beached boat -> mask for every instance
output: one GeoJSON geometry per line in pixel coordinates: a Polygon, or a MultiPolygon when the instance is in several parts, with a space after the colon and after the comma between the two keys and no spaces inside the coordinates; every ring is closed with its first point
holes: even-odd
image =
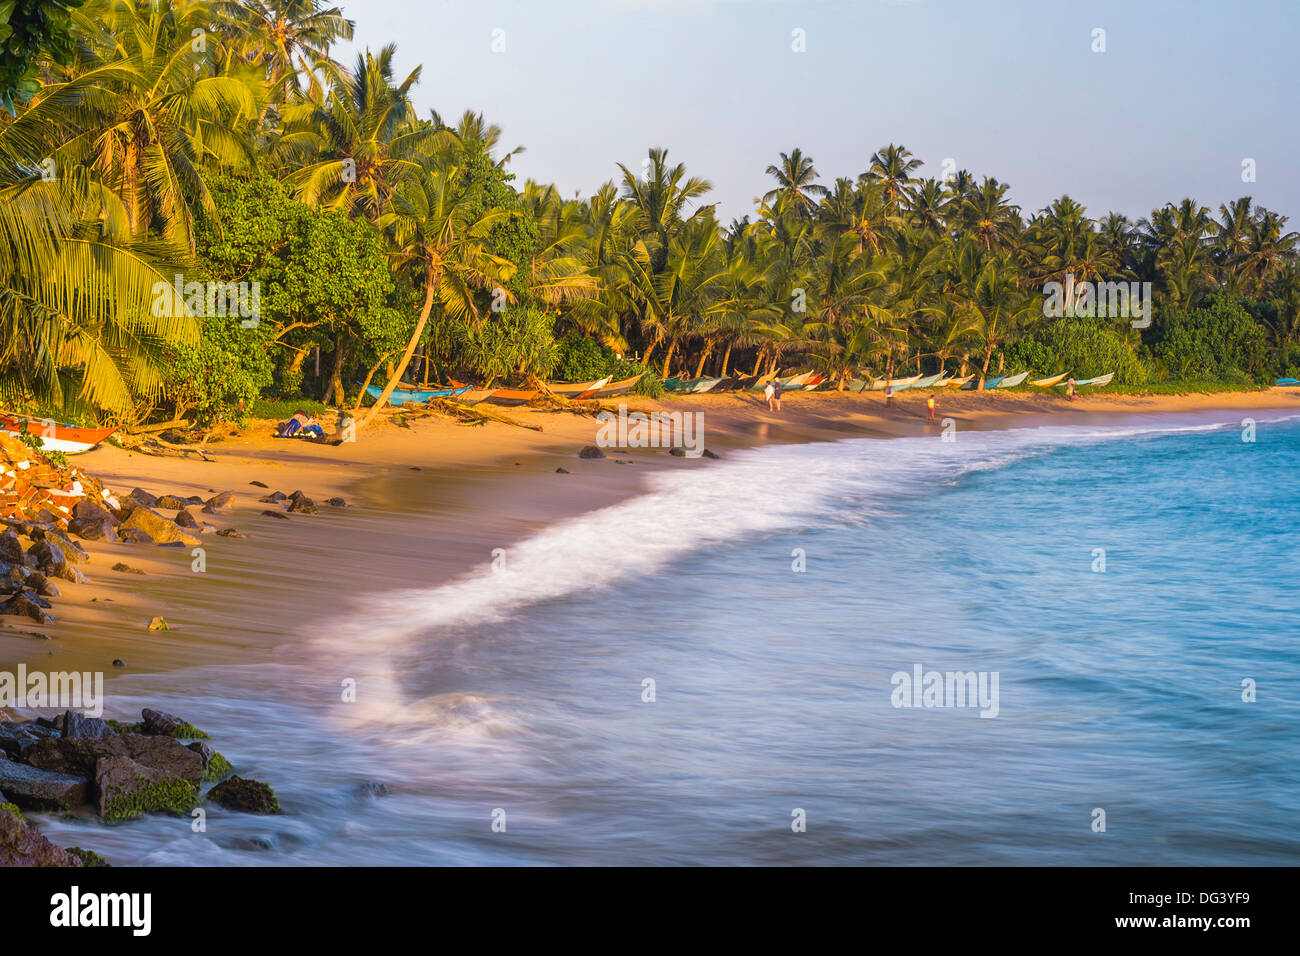
{"type": "Polygon", "coordinates": [[[800,387],[803,390],[812,390],[822,386],[826,383],[829,377],[826,373],[818,373],[808,380],[804,385],[800,387]]]}
{"type": "Polygon", "coordinates": [[[485,399],[488,403],[509,406],[524,404],[537,398],[539,394],[538,390],[526,390],[499,388],[493,390],[491,395],[485,399]]]}
{"type": "Polygon", "coordinates": [[[989,390],[998,387],[1003,380],[1003,377],[999,376],[986,380],[984,383],[983,390],[989,390]]]}
{"type": "Polygon", "coordinates": [[[815,372],[810,371],[798,374],[782,379],[775,380],[780,383],[783,389],[788,391],[801,388],[809,382],[813,377],[815,372]]]}
{"type": "Polygon", "coordinates": [[[1029,384],[1036,387],[1047,388],[1054,386],[1062,382],[1069,375],[1069,371],[1058,375],[1046,378],[1031,380],[1029,384]]]}
{"type": "Polygon", "coordinates": [[[572,400],[585,400],[593,397],[601,391],[609,382],[611,378],[607,377],[592,383],[590,387],[581,392],[568,396],[564,396],[572,400]]]}
{"type": "Polygon", "coordinates": [[[469,388],[454,399],[461,404],[473,405],[485,400],[493,394],[496,389],[486,388],[469,388]]]}
{"type": "Polygon", "coordinates": [[[894,391],[906,388],[917,382],[922,377],[918,375],[905,378],[898,378],[890,380],[880,379],[874,380],[871,386],[871,390],[876,391],[880,391],[891,385],[894,391]]]}
{"type": "MultiPolygon", "coordinates": [[[[394,389],[387,402],[393,406],[400,406],[409,403],[424,403],[433,398],[455,398],[467,391],[469,386],[435,389],[394,389]]],[[[380,399],[384,390],[376,385],[365,386],[367,394],[376,401],[380,399]]]]}
{"type": "Polygon", "coordinates": [[[81,428],[67,424],[48,423],[41,420],[34,420],[21,416],[10,416],[0,415],[0,430],[10,435],[17,436],[24,432],[35,435],[42,439],[41,451],[55,451],[67,454],[80,454],[91,450],[114,433],[116,428],[81,428]]]}
{"type": "Polygon", "coordinates": [[[1027,371],[1022,373],[1001,379],[996,386],[999,388],[1010,388],[1015,387],[1021,384],[1026,380],[1029,373],[1027,371]]]}
{"type": "Polygon", "coordinates": [[[570,399],[575,399],[591,393],[609,383],[611,379],[607,378],[580,383],[547,383],[547,388],[555,395],[570,399]]]}
{"type": "Polygon", "coordinates": [[[974,376],[969,375],[960,377],[952,377],[944,381],[944,386],[954,388],[965,388],[974,376]]]}
{"type": "Polygon", "coordinates": [[[694,383],[690,391],[697,394],[707,392],[711,390],[724,380],[721,376],[714,378],[706,378],[698,380],[694,383]]]}
{"type": "Polygon", "coordinates": [[[1107,373],[1107,374],[1094,378],[1075,382],[1076,387],[1081,386],[1085,386],[1102,387],[1109,384],[1112,380],[1115,373],[1107,373]]]}
{"type": "Polygon", "coordinates": [[[602,398],[623,395],[631,391],[646,373],[643,372],[633,377],[614,382],[610,382],[601,388],[596,396],[602,398]]]}
{"type": "Polygon", "coordinates": [[[1293,378],[1277,378],[1275,385],[1283,387],[1293,387],[1300,386],[1300,380],[1293,378]]]}
{"type": "Polygon", "coordinates": [[[932,387],[938,384],[944,373],[940,373],[922,378],[913,383],[911,387],[920,388],[932,387]]]}
{"type": "Polygon", "coordinates": [[[861,392],[869,388],[869,384],[867,380],[863,379],[854,379],[849,384],[847,389],[851,392],[861,392]]]}

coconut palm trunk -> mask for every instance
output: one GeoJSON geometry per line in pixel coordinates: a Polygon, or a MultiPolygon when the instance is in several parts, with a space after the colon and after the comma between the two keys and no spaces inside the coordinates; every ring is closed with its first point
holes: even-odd
{"type": "Polygon", "coordinates": [[[417,346],[421,339],[429,318],[435,298],[436,278],[432,264],[426,270],[426,294],[419,319],[410,339],[398,363],[389,378],[380,396],[357,425],[358,432],[377,416],[380,409],[384,407],[404,374],[417,346]]]}

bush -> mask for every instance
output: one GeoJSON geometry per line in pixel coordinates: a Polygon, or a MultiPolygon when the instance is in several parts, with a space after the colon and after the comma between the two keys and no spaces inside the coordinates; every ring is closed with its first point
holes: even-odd
{"type": "Polygon", "coordinates": [[[1049,323],[1029,336],[1012,344],[1006,351],[1008,371],[1029,369],[1042,376],[1068,371],[1077,379],[1090,378],[1113,372],[1118,385],[1145,385],[1152,377],[1150,369],[1126,339],[1122,330],[1106,319],[1064,318],[1049,323]]]}
{"type": "Polygon", "coordinates": [[[1211,296],[1198,308],[1158,313],[1152,329],[1152,353],[1174,377],[1189,379],[1212,379],[1245,384],[1252,377],[1264,371],[1268,358],[1267,331],[1247,310],[1240,301],[1226,296],[1211,296]]]}
{"type": "Polygon", "coordinates": [[[262,390],[272,381],[272,362],[267,352],[268,326],[262,324],[255,328],[244,328],[237,319],[210,317],[204,320],[201,341],[196,345],[173,350],[165,386],[166,394],[175,404],[178,416],[194,413],[197,426],[209,427],[223,421],[245,417],[262,390]]]}

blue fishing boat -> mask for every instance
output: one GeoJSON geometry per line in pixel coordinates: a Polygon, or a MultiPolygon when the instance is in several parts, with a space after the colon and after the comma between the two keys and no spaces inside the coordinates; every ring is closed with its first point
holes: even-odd
{"type": "MultiPolygon", "coordinates": [[[[455,398],[470,390],[470,385],[457,388],[433,389],[429,390],[417,389],[394,389],[389,398],[389,405],[398,406],[413,402],[418,404],[427,402],[433,398],[455,398]]],[[[382,395],[384,389],[372,385],[366,387],[366,392],[377,402],[382,395]]]]}

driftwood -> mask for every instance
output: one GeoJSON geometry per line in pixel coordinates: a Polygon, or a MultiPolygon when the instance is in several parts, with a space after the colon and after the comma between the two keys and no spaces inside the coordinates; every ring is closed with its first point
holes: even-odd
{"type": "Polygon", "coordinates": [[[190,420],[182,419],[178,419],[167,422],[135,427],[125,430],[133,435],[141,435],[159,433],[173,428],[182,429],[190,427],[192,423],[190,420]]]}
{"type": "Polygon", "coordinates": [[[120,432],[117,437],[123,447],[144,454],[159,457],[165,457],[193,459],[209,462],[216,461],[197,449],[175,444],[156,437],[143,438],[139,436],[120,432]]]}
{"type": "Polygon", "coordinates": [[[442,398],[433,398],[424,406],[432,412],[455,418],[463,424],[481,425],[491,421],[541,432],[542,426],[523,423],[496,412],[442,398]]]}

